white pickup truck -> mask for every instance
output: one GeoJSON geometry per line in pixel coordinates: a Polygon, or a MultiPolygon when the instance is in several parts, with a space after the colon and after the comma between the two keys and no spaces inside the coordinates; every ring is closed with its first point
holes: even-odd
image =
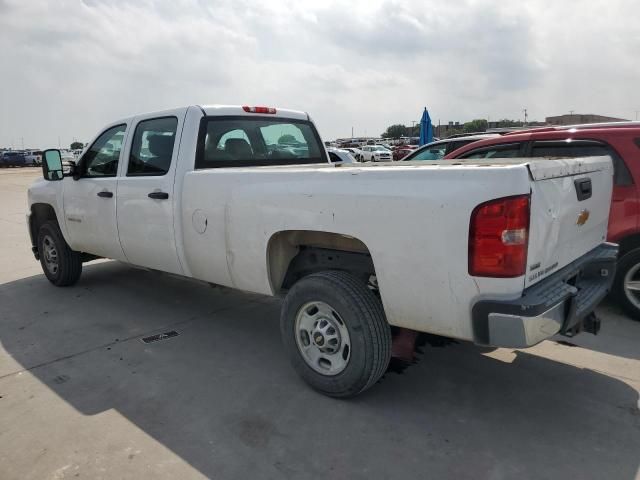
{"type": "Polygon", "coordinates": [[[611,287],[617,247],[605,242],[612,183],[612,164],[608,156],[576,159],[499,159],[493,163],[468,161],[331,165],[315,127],[306,113],[265,107],[191,106],[184,108],[136,116],[108,125],[87,147],[76,164],[63,169],[59,150],[49,150],[44,153],[43,176],[30,187],[28,223],[34,253],[50,282],[61,287],[78,282],[83,262],[102,257],[260,294],[282,295],[281,332],[285,350],[298,373],[315,389],[332,396],[351,397],[374,385],[389,364],[394,337],[408,329],[499,347],[528,347],[559,333],[571,335],[583,329],[596,334],[599,324],[591,312],[611,287]]]}

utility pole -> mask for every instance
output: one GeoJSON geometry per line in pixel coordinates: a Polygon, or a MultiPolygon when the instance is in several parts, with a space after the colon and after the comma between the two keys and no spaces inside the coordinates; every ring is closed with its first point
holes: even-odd
{"type": "Polygon", "coordinates": [[[640,113],[640,110],[636,110],[635,113],[635,119],[637,122],[638,118],[638,114],[640,113]]]}
{"type": "Polygon", "coordinates": [[[353,142],[354,134],[354,128],[352,125],[351,132],[351,138],[353,142]]]}
{"type": "Polygon", "coordinates": [[[523,110],[524,114],[524,126],[526,126],[527,125],[528,115],[526,106],[523,110]]]}

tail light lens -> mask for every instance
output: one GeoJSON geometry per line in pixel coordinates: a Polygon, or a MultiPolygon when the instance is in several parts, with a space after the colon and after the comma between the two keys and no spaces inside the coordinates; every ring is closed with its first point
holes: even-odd
{"type": "Polygon", "coordinates": [[[243,110],[248,113],[272,114],[276,114],[276,108],[271,107],[259,106],[242,106],[243,110]]]}
{"type": "Polygon", "coordinates": [[[473,276],[508,278],[524,275],[526,270],[529,227],[530,217],[530,195],[522,195],[497,199],[478,205],[473,211],[471,215],[469,237],[469,274],[473,276]]]}

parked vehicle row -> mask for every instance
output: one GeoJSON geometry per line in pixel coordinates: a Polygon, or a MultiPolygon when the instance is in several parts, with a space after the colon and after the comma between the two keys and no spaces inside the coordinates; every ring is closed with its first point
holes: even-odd
{"type": "Polygon", "coordinates": [[[35,166],[41,165],[42,152],[38,150],[8,150],[0,152],[0,167],[12,167],[35,166]]]}
{"type": "MultiPolygon", "coordinates": [[[[330,396],[351,397],[373,386],[387,370],[396,333],[409,329],[497,347],[525,348],[557,334],[573,335],[583,330],[596,333],[600,325],[591,312],[609,290],[614,275],[617,246],[605,242],[614,167],[609,155],[562,160],[521,158],[443,162],[332,164],[308,113],[266,107],[194,106],[126,118],[107,125],[66,172],[59,150],[46,150],[42,177],[29,188],[27,222],[34,254],[49,281],[56,286],[70,286],[80,279],[83,262],[102,257],[256,293],[283,296],[280,329],[284,349],[297,373],[312,387],[330,396]]],[[[383,151],[371,148],[368,157],[381,159],[383,151]]]]}
{"type": "Polygon", "coordinates": [[[6,151],[1,153],[0,160],[0,167],[21,167],[26,165],[24,152],[14,151],[6,151]]]}

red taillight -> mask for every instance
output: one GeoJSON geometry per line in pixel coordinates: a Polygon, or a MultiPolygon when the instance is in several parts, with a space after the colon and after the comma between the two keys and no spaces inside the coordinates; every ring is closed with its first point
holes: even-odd
{"type": "Polygon", "coordinates": [[[242,106],[243,110],[248,113],[272,114],[276,114],[276,109],[272,107],[256,106],[253,107],[249,106],[242,106]]]}
{"type": "Polygon", "coordinates": [[[530,195],[522,195],[497,199],[478,205],[473,211],[471,215],[469,237],[469,274],[473,276],[494,277],[517,277],[525,274],[526,269],[530,212],[530,195]]]}

